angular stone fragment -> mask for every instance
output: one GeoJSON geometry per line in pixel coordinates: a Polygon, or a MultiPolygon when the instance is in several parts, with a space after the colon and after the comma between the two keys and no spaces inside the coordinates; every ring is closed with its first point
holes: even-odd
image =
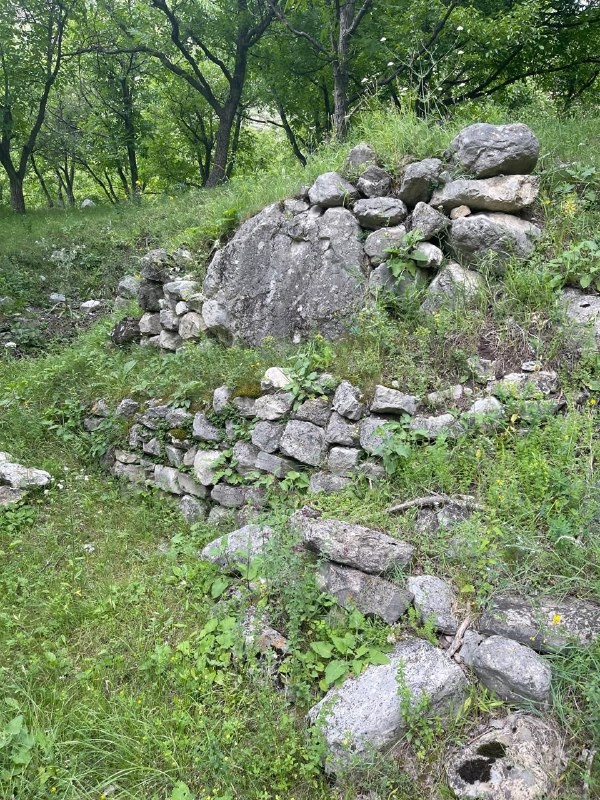
{"type": "Polygon", "coordinates": [[[531,599],[510,595],[501,595],[494,598],[482,616],[479,629],[485,634],[496,634],[507,637],[543,653],[558,651],[571,643],[584,647],[589,646],[600,637],[600,604],[585,600],[571,599],[558,599],[546,597],[531,599]]]}
{"type": "Polygon", "coordinates": [[[178,495],[183,494],[178,480],[179,474],[178,470],[172,467],[164,466],[156,464],[154,468],[154,483],[156,487],[166,492],[178,495]]]}
{"type": "Polygon", "coordinates": [[[199,498],[205,498],[208,496],[208,492],[207,488],[196,481],[192,475],[184,472],[180,472],[178,478],[178,483],[183,493],[199,498]]]}
{"type": "Polygon", "coordinates": [[[360,143],[351,149],[347,157],[344,168],[344,174],[353,177],[370,166],[377,164],[377,158],[374,150],[368,143],[360,143]]]}
{"type": "Polygon", "coordinates": [[[161,456],[163,449],[161,439],[154,437],[147,442],[143,443],[142,449],[145,454],[157,457],[161,456]]]}
{"type": "Polygon", "coordinates": [[[293,405],[294,397],[290,392],[280,393],[259,397],[255,402],[254,409],[254,415],[259,419],[270,421],[274,421],[279,420],[290,413],[293,405]]]}
{"type": "Polygon", "coordinates": [[[228,508],[240,508],[249,503],[256,507],[262,504],[264,500],[264,489],[261,487],[237,486],[233,486],[223,483],[219,483],[213,489],[211,493],[211,499],[218,504],[228,508]]]}
{"type": "Polygon", "coordinates": [[[182,316],[179,321],[179,335],[184,340],[192,340],[200,338],[201,333],[206,330],[206,326],[202,317],[198,312],[190,311],[182,316]]]}
{"type": "Polygon", "coordinates": [[[549,704],[552,674],[549,664],[539,655],[529,648],[505,637],[493,635],[481,641],[479,645],[465,652],[461,651],[461,655],[464,661],[474,672],[482,683],[503,699],[515,704],[533,704],[545,707],[549,704]]]}
{"type": "Polygon", "coordinates": [[[331,689],[320,702],[309,711],[308,718],[313,724],[319,720],[327,746],[326,771],[332,773],[339,772],[351,761],[364,754],[368,757],[371,750],[387,748],[401,739],[410,723],[403,712],[404,694],[412,708],[427,705],[427,714],[438,718],[444,723],[453,719],[465,697],[468,683],[461,669],[445,657],[442,652],[424,640],[412,638],[399,642],[388,656],[390,664],[369,666],[358,678],[349,678],[338,688],[331,689]],[[403,686],[403,698],[399,691],[399,685],[403,686]]]}
{"type": "Polygon", "coordinates": [[[238,414],[244,418],[253,418],[255,415],[255,409],[256,401],[254,398],[239,396],[234,398],[231,402],[238,414]]]}
{"type": "Polygon", "coordinates": [[[385,579],[356,570],[340,566],[330,562],[326,562],[320,566],[317,572],[317,584],[321,590],[335,597],[339,604],[346,609],[357,608],[362,614],[380,617],[389,624],[394,624],[407,610],[412,600],[412,594],[385,579]]]}
{"type": "Polygon", "coordinates": [[[261,471],[269,473],[280,479],[284,478],[287,473],[293,470],[297,470],[299,465],[295,462],[277,455],[265,452],[260,452],[257,457],[256,464],[256,468],[261,471]]]}
{"type": "Polygon", "coordinates": [[[351,482],[350,478],[322,471],[314,473],[310,479],[308,490],[309,494],[327,493],[326,494],[339,492],[344,490],[351,482]]]}
{"type": "Polygon", "coordinates": [[[332,519],[315,518],[307,515],[307,509],[302,509],[291,517],[290,524],[301,532],[303,543],[308,549],[325,556],[330,560],[372,574],[383,574],[395,567],[405,568],[412,559],[414,548],[405,542],[397,540],[385,533],[354,524],[332,519]]]}
{"type": "Polygon", "coordinates": [[[139,408],[139,403],[132,399],[128,398],[124,398],[118,405],[115,411],[115,415],[118,417],[122,417],[127,418],[133,417],[139,408]]]}
{"type": "Polygon", "coordinates": [[[455,595],[449,584],[436,576],[427,575],[408,577],[407,588],[414,596],[414,604],[422,622],[431,621],[437,631],[448,634],[455,634],[458,627],[458,622],[454,612],[456,601],[455,595]]]}
{"type": "Polygon", "coordinates": [[[504,406],[494,397],[488,397],[477,400],[471,405],[469,409],[464,412],[464,416],[476,418],[484,416],[501,417],[504,413],[504,406]]]}
{"type": "Polygon", "coordinates": [[[494,267],[501,273],[504,263],[512,256],[523,259],[528,258],[533,252],[536,240],[541,236],[541,230],[531,222],[509,214],[497,212],[475,214],[452,221],[449,242],[456,255],[469,263],[482,259],[491,254],[494,256],[494,267]]]}
{"type": "Polygon", "coordinates": [[[413,231],[419,231],[423,240],[428,240],[438,236],[444,232],[448,227],[450,223],[448,218],[443,214],[426,203],[420,202],[415,206],[410,219],[410,229],[413,231]]]}
{"type": "Polygon", "coordinates": [[[289,385],[291,381],[291,377],[288,371],[278,367],[271,367],[265,371],[265,373],[261,381],[261,389],[266,392],[271,391],[277,391],[286,389],[289,385]]]}
{"type": "Polygon", "coordinates": [[[239,529],[220,537],[209,544],[201,551],[200,556],[203,560],[211,561],[228,571],[237,571],[237,566],[241,563],[247,563],[264,554],[273,535],[273,530],[267,526],[247,525],[239,529]]]}
{"type": "Polygon", "coordinates": [[[0,486],[0,509],[7,508],[18,503],[23,500],[26,496],[25,490],[13,488],[8,486],[0,486]]]}
{"type": "Polygon", "coordinates": [[[188,495],[184,495],[179,502],[179,508],[182,515],[189,524],[205,519],[207,515],[207,505],[203,502],[195,497],[188,495]]]}
{"type": "Polygon", "coordinates": [[[379,450],[386,440],[388,436],[385,428],[390,425],[391,420],[387,418],[372,415],[367,417],[361,421],[359,439],[361,447],[368,453],[372,455],[380,455],[379,450]]]}
{"type": "Polygon", "coordinates": [[[451,220],[455,220],[464,217],[469,216],[472,212],[468,206],[464,205],[460,205],[460,206],[453,208],[450,212],[449,216],[451,220]]]}
{"type": "Polygon", "coordinates": [[[321,427],[325,427],[327,425],[331,415],[331,404],[328,398],[322,397],[310,399],[303,402],[295,411],[294,416],[297,419],[310,422],[321,427]]]}
{"type": "Polygon", "coordinates": [[[125,451],[118,449],[114,451],[115,460],[125,464],[130,464],[139,463],[140,458],[137,454],[125,451]]]}
{"type": "Polygon", "coordinates": [[[234,445],[232,454],[233,459],[236,463],[236,471],[242,475],[246,475],[256,470],[256,463],[260,451],[258,447],[248,442],[241,440],[234,445]]]}
{"type": "Polygon", "coordinates": [[[319,176],[309,190],[309,200],[312,205],[318,205],[327,208],[342,206],[349,204],[358,197],[358,193],[355,187],[346,180],[337,172],[328,172],[319,176]]]}
{"type": "Polygon", "coordinates": [[[539,178],[532,176],[516,175],[494,177],[481,180],[468,180],[462,179],[449,182],[442,188],[435,191],[431,199],[431,205],[446,211],[462,206],[467,206],[473,211],[485,211],[515,213],[533,204],[539,192],[539,178]]]}
{"type": "Polygon", "coordinates": [[[476,123],[465,128],[455,137],[449,148],[457,163],[466,171],[479,178],[501,175],[527,174],[533,171],[538,159],[540,144],[533,132],[525,124],[493,125],[485,123],[476,123]]]}
{"type": "Polygon", "coordinates": [[[351,212],[342,208],[331,208],[320,214],[313,209],[291,216],[275,203],[242,224],[228,244],[216,253],[208,268],[203,290],[207,298],[202,308],[203,317],[209,329],[225,343],[239,341],[256,346],[266,337],[299,341],[318,330],[324,336],[334,338],[343,335],[354,320],[355,314],[364,304],[366,290],[365,259],[359,224],[351,212]]]}
{"type": "Polygon", "coordinates": [[[443,414],[438,416],[414,416],[410,423],[410,428],[416,432],[420,433],[423,437],[431,440],[435,440],[442,434],[443,434],[453,439],[463,431],[460,425],[451,414],[443,414]]]}
{"type": "Polygon", "coordinates": [[[144,281],[153,281],[163,283],[169,280],[170,272],[174,265],[174,259],[163,249],[155,249],[147,252],[141,259],[140,270],[141,279],[144,281]]]}
{"type": "Polygon", "coordinates": [[[194,460],[194,471],[200,483],[204,486],[208,486],[214,483],[214,475],[217,465],[222,457],[221,451],[215,450],[198,450],[194,460]]]}
{"type": "Polygon", "coordinates": [[[333,400],[333,410],[343,417],[355,421],[360,419],[364,414],[366,410],[366,406],[363,401],[363,396],[361,391],[358,387],[354,386],[348,381],[342,381],[337,388],[333,400]]]}
{"type": "Polygon", "coordinates": [[[555,785],[566,763],[562,741],[564,736],[549,720],[520,712],[516,712],[504,718],[492,718],[486,728],[473,740],[450,758],[446,768],[450,788],[459,800],[538,800],[558,796],[555,792],[555,785]]]}
{"type": "Polygon", "coordinates": [[[444,257],[442,250],[434,244],[427,242],[422,242],[415,247],[411,254],[414,253],[418,260],[419,267],[423,269],[437,269],[441,267],[444,257]]]}
{"type": "Polygon", "coordinates": [[[144,335],[159,335],[161,331],[160,315],[157,313],[146,313],[140,318],[139,325],[140,333],[144,335]]]}
{"type": "Polygon", "coordinates": [[[375,230],[380,228],[394,226],[403,221],[408,213],[406,206],[402,201],[395,198],[387,197],[375,197],[369,199],[359,200],[354,204],[353,211],[361,227],[375,230]]]}
{"type": "Polygon", "coordinates": [[[160,308],[160,303],[163,297],[163,293],[162,284],[150,282],[142,282],[139,287],[137,297],[140,308],[146,312],[158,312],[160,308]]]}
{"type": "Polygon", "coordinates": [[[172,332],[178,331],[179,323],[179,319],[175,313],[171,308],[165,307],[161,309],[159,315],[160,325],[165,329],[172,332]]]}
{"type": "Polygon", "coordinates": [[[198,412],[193,419],[193,426],[192,431],[193,437],[202,441],[213,442],[219,442],[223,437],[222,431],[216,426],[209,421],[204,413],[198,412]]]}
{"type": "Polygon", "coordinates": [[[279,447],[284,428],[284,424],[265,421],[261,421],[256,424],[252,432],[252,444],[261,450],[267,453],[274,453],[279,447]]]}
{"type": "Polygon", "coordinates": [[[374,397],[370,407],[371,412],[377,413],[396,414],[406,414],[413,415],[417,412],[419,405],[419,398],[412,395],[405,394],[395,389],[377,385],[375,389],[374,397]]]}
{"type": "Polygon", "coordinates": [[[159,344],[160,348],[169,351],[175,351],[183,345],[183,340],[177,333],[164,330],[160,333],[159,340],[159,344]]]}
{"type": "Polygon", "coordinates": [[[383,169],[375,165],[370,165],[364,170],[357,181],[357,187],[362,194],[368,198],[377,198],[386,196],[390,191],[392,179],[390,174],[383,169]]]}
{"type": "Polygon", "coordinates": [[[130,299],[137,297],[137,294],[140,283],[140,278],[132,275],[125,275],[119,282],[117,289],[117,293],[119,297],[130,299]]]}
{"type": "Polygon", "coordinates": [[[29,468],[17,463],[12,463],[8,461],[0,462],[0,485],[4,484],[14,489],[21,489],[26,490],[36,488],[45,488],[50,484],[52,479],[49,473],[41,469],[29,468]]]}
{"type": "Polygon", "coordinates": [[[443,268],[430,284],[427,290],[425,299],[421,306],[421,310],[426,313],[434,313],[444,306],[453,307],[461,303],[467,304],[473,301],[484,287],[483,277],[477,272],[463,268],[458,263],[450,263],[443,268]]]}
{"type": "Polygon", "coordinates": [[[558,374],[554,371],[545,371],[541,370],[536,372],[531,372],[509,373],[502,378],[489,384],[493,394],[501,397],[506,396],[513,397],[517,396],[548,395],[557,391],[558,387],[558,374]]]}
{"type": "Polygon", "coordinates": [[[216,388],[213,393],[212,405],[214,413],[221,413],[227,408],[231,395],[231,390],[225,385],[216,388]]]}
{"type": "Polygon", "coordinates": [[[290,420],[284,430],[280,444],[280,449],[283,454],[295,459],[301,463],[313,466],[319,466],[322,462],[325,444],[325,433],[323,429],[311,423],[297,420],[290,420]]]}
{"type": "Polygon", "coordinates": [[[359,442],[359,428],[358,424],[350,422],[334,411],[331,416],[325,432],[325,439],[328,444],[337,444],[347,446],[356,446],[359,442]]]}
{"type": "Polygon", "coordinates": [[[356,448],[338,447],[332,447],[329,453],[327,461],[327,467],[330,472],[336,475],[340,475],[348,477],[356,473],[359,460],[361,454],[361,450],[356,448]]]}
{"type": "Polygon", "coordinates": [[[116,460],[112,468],[112,473],[118,478],[123,478],[129,482],[135,484],[144,485],[148,479],[148,474],[143,466],[135,464],[124,464],[116,460]]]}
{"type": "Polygon", "coordinates": [[[443,166],[441,161],[435,157],[410,164],[406,167],[398,195],[408,206],[415,206],[420,202],[428,202],[434,189],[440,183],[443,166]]]}
{"type": "Polygon", "coordinates": [[[406,229],[404,225],[399,225],[394,227],[384,228],[375,231],[368,236],[364,244],[364,251],[369,258],[372,266],[377,266],[383,262],[388,260],[391,256],[389,251],[403,246],[406,233],[406,229]]]}
{"type": "Polygon", "coordinates": [[[104,421],[102,417],[86,417],[83,421],[83,430],[90,433],[99,429],[102,425],[104,421]]]}
{"type": "Polygon", "coordinates": [[[191,296],[198,292],[200,287],[196,281],[190,280],[176,280],[164,284],[163,289],[165,298],[175,305],[178,301],[186,301],[191,296]]]}
{"type": "Polygon", "coordinates": [[[567,317],[585,331],[590,331],[593,338],[595,338],[595,348],[600,349],[600,295],[586,294],[574,289],[568,289],[562,292],[562,297],[565,307],[567,317]]]}

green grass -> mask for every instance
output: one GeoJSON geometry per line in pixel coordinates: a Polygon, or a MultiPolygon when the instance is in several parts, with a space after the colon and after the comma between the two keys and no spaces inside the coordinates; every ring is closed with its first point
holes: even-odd
{"type": "MultiPolygon", "coordinates": [[[[54,487],[17,511],[0,513],[0,683],[0,799],[5,800],[99,800],[103,797],[135,800],[351,800],[372,791],[379,798],[445,797],[443,751],[468,739],[474,727],[505,708],[482,690],[473,691],[470,708],[443,737],[424,721],[415,721],[411,744],[404,743],[393,758],[378,758],[333,786],[322,774],[320,742],[308,733],[303,713],[322,693],[312,643],[351,633],[371,647],[386,649],[389,628],[331,608],[315,590],[312,565],[298,553],[282,525],[289,512],[307,500],[301,491],[271,492],[264,518],[278,529],[278,542],[264,570],[264,584],[238,579],[224,586],[215,569],[197,559],[197,550],[222,531],[207,525],[187,526],[171,501],[157,494],[125,491],[101,466],[102,451],[123,441],[125,425],[112,422],[92,437],[81,432],[81,419],[92,400],[161,397],[196,410],[207,406],[214,388],[225,383],[238,393],[253,389],[268,366],[308,361],[361,384],[369,393],[377,382],[398,380],[404,390],[422,394],[468,378],[467,358],[481,350],[498,358],[507,373],[533,357],[558,370],[567,405],[566,414],[534,420],[524,435],[524,410],[515,404],[504,430],[476,432],[451,442],[415,447],[396,474],[374,486],[359,482],[339,495],[310,498],[328,515],[380,528],[415,544],[417,568],[451,579],[459,591],[460,614],[478,610],[494,590],[521,588],[525,591],[594,599],[600,594],[599,502],[596,476],[600,442],[595,387],[600,377],[598,356],[581,356],[557,305],[557,272],[548,262],[581,238],[596,235],[600,214],[584,195],[589,185],[568,187],[551,165],[578,157],[577,138],[597,136],[598,120],[538,119],[544,152],[543,194],[547,237],[533,261],[526,265],[511,264],[502,280],[486,274],[486,288],[477,306],[422,318],[416,298],[364,311],[347,339],[330,345],[318,338],[299,348],[268,341],[260,349],[224,348],[210,339],[169,356],[143,349],[116,350],[107,339],[117,311],[69,344],[33,358],[0,360],[0,447],[28,464],[52,471],[54,487]],[[385,511],[393,502],[433,491],[475,493],[487,507],[452,532],[425,538],[415,532],[414,515],[391,516],[385,511]],[[291,642],[284,683],[273,682],[262,662],[241,657],[238,623],[249,603],[268,608],[291,642]]],[[[320,171],[340,166],[346,150],[324,149],[305,172],[294,166],[282,174],[240,179],[217,191],[119,209],[45,213],[0,220],[0,294],[11,293],[19,302],[67,287],[74,296],[109,292],[147,247],[187,245],[198,253],[198,275],[209,247],[237,220],[290,193],[320,171]],[[50,272],[50,251],[85,244],[70,266],[50,272]]],[[[562,800],[583,798],[583,781],[590,782],[589,797],[600,790],[596,766],[590,773],[582,751],[600,747],[600,645],[585,650],[573,647],[552,658],[554,677],[552,715],[568,733],[568,767],[558,792],[562,800]]],[[[360,119],[353,140],[369,139],[391,166],[409,152],[417,156],[441,153],[464,119],[441,127],[375,110],[360,119]]],[[[395,631],[431,635],[408,617],[395,631]]],[[[487,117],[500,122],[511,116],[490,107],[487,117]]]]}

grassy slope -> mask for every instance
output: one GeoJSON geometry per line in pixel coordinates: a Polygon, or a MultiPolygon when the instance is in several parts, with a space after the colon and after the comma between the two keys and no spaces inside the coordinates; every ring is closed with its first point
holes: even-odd
{"type": "MultiPolygon", "coordinates": [[[[105,442],[123,434],[116,426],[91,440],[78,434],[81,407],[95,398],[163,396],[199,408],[224,381],[241,392],[255,386],[265,368],[298,354],[272,342],[259,351],[225,350],[213,343],[167,356],[144,351],[117,352],[106,345],[107,320],[63,350],[36,359],[0,363],[0,446],[30,464],[50,469],[57,478],[55,487],[35,505],[0,516],[0,547],[6,564],[0,576],[0,673],[4,690],[0,705],[0,733],[13,718],[9,744],[0,750],[0,796],[22,798],[186,798],[182,780],[198,799],[351,798],[372,788],[382,797],[414,798],[426,792],[411,783],[418,779],[445,797],[438,758],[444,746],[464,739],[474,724],[499,707],[485,692],[474,693],[469,711],[445,737],[415,720],[412,743],[404,749],[409,775],[382,764],[333,789],[318,768],[319,747],[306,738],[301,711],[320,693],[312,676],[309,642],[352,631],[352,620],[323,606],[301,562],[284,536],[257,597],[242,581],[242,596],[220,595],[220,645],[204,627],[221,589],[211,568],[197,561],[196,549],[217,534],[205,525],[190,529],[167,502],[156,496],[122,492],[97,463],[105,442]],[[275,691],[256,666],[228,661],[238,642],[227,627],[250,599],[275,606],[294,646],[286,692],[275,691]]],[[[598,229],[599,214],[573,197],[545,206],[548,234],[542,255],[529,266],[512,265],[501,284],[491,277],[479,308],[420,319],[414,303],[363,314],[349,340],[330,347],[317,340],[301,350],[313,362],[370,387],[381,378],[399,380],[408,391],[427,392],[465,377],[466,357],[478,351],[499,356],[508,370],[533,357],[558,368],[569,405],[568,413],[519,435],[519,418],[499,435],[485,434],[414,451],[396,476],[374,489],[364,485],[317,502],[328,513],[400,534],[417,545],[419,567],[452,578],[460,590],[462,611],[480,606],[493,588],[523,586],[532,591],[597,596],[599,569],[597,479],[592,474],[599,443],[594,404],[574,404],[581,388],[599,378],[597,361],[575,358],[569,331],[562,330],[547,258],[598,229]],[[411,519],[392,519],[383,512],[392,499],[420,495],[426,490],[478,493],[490,510],[462,527],[459,559],[449,558],[447,535],[424,541],[415,534],[411,519]]],[[[242,217],[291,192],[312,175],[341,163],[343,153],[328,151],[316,158],[306,175],[292,167],[288,175],[242,180],[221,191],[149,207],[1,220],[1,294],[27,295],[66,288],[83,295],[111,287],[141,246],[189,244],[204,253],[233,217],[242,217]],[[85,243],[85,257],[41,284],[36,276],[50,249],[85,243]]],[[[586,771],[584,748],[599,747],[600,650],[572,650],[554,658],[554,713],[571,735],[570,764],[559,797],[580,798],[586,771]]],[[[373,113],[355,138],[371,140],[392,167],[407,151],[419,156],[443,151],[453,130],[373,113]]],[[[542,137],[545,165],[580,157],[579,142],[598,140],[598,120],[580,120],[562,125],[546,120],[534,126],[542,137]]],[[[267,518],[277,527],[302,496],[273,494],[267,518]]],[[[354,631],[359,640],[383,647],[389,630],[373,622],[354,631]]]]}

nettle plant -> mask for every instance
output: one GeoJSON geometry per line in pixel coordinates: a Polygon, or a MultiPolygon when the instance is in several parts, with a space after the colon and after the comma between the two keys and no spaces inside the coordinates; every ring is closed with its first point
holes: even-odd
{"type": "Polygon", "coordinates": [[[392,247],[387,250],[391,257],[386,263],[392,274],[398,281],[406,272],[414,278],[420,265],[428,261],[426,254],[420,251],[418,245],[423,241],[423,236],[419,230],[413,230],[405,234],[401,239],[400,243],[392,247]]]}
{"type": "Polygon", "coordinates": [[[600,242],[594,239],[582,241],[566,250],[549,262],[548,266],[557,273],[552,282],[554,287],[566,285],[577,285],[584,289],[593,288],[600,293],[600,242]]]}

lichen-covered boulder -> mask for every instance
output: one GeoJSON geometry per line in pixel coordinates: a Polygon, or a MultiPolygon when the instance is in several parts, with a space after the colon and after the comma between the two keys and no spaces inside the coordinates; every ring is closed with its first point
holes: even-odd
{"type": "Polygon", "coordinates": [[[271,205],[243,224],[229,243],[216,254],[209,266],[203,289],[206,299],[202,311],[206,327],[226,343],[237,341],[256,346],[266,337],[299,341],[315,330],[332,339],[343,334],[364,302],[367,285],[363,264],[364,260],[360,226],[350,211],[342,208],[330,208],[322,214],[315,209],[293,213],[285,203],[271,205]]]}
{"type": "Polygon", "coordinates": [[[525,124],[495,125],[484,123],[476,123],[462,130],[452,142],[449,149],[456,163],[468,173],[480,178],[498,175],[528,174],[535,168],[539,154],[540,144],[533,132],[525,124]]]}

